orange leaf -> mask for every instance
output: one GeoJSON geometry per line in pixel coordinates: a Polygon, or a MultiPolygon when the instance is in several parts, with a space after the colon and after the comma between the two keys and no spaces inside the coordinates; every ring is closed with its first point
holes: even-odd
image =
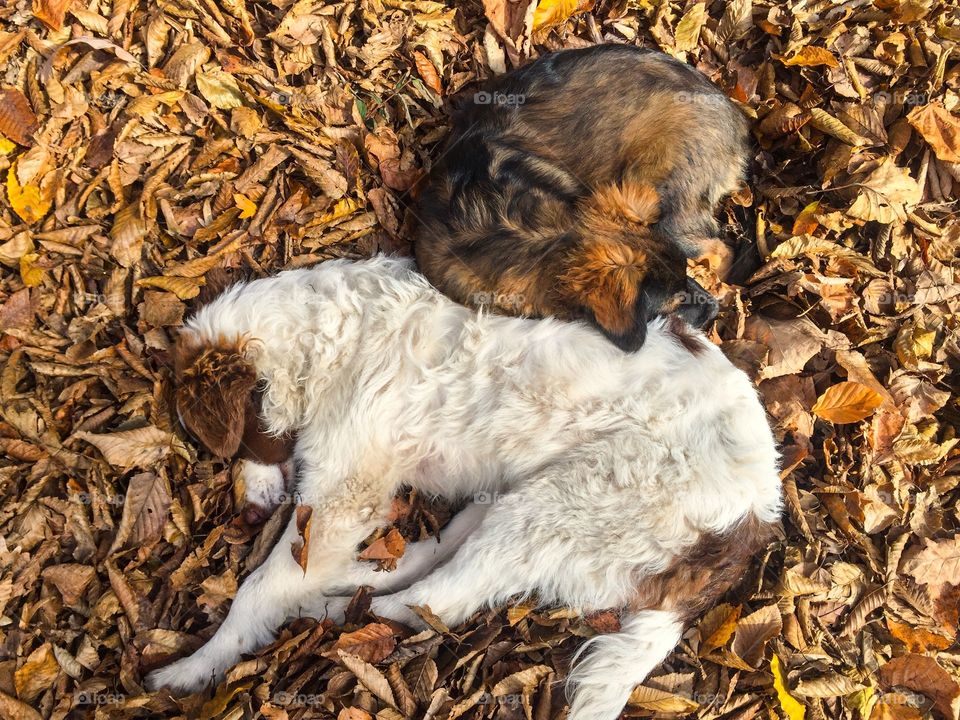
{"type": "Polygon", "coordinates": [[[405,549],[405,541],[396,528],[391,528],[386,535],[376,540],[359,554],[360,560],[379,561],[383,565],[384,569],[391,570],[396,566],[396,561],[403,556],[405,549]]]}
{"type": "Polygon", "coordinates": [[[821,395],[812,409],[817,416],[834,423],[841,424],[857,422],[870,416],[883,402],[882,396],[873,390],[856,382],[849,381],[839,383],[829,388],[821,395]]]}
{"type": "Polygon", "coordinates": [[[34,16],[50,29],[57,31],[62,28],[66,12],[74,2],[76,0],[33,0],[33,12],[34,16]]]}
{"type": "Polygon", "coordinates": [[[425,84],[438,95],[443,95],[443,90],[442,83],[434,64],[422,52],[414,51],[414,59],[418,73],[425,84]]]}
{"type": "Polygon", "coordinates": [[[960,162],[960,119],[947,110],[942,104],[932,103],[912,110],[907,117],[908,122],[921,134],[940,160],[953,163],[960,162]]]}
{"type": "Polygon", "coordinates": [[[827,49],[815,46],[807,46],[802,48],[796,53],[788,58],[782,58],[782,62],[787,66],[795,66],[797,65],[805,67],[825,65],[832,68],[838,67],[839,63],[833,54],[827,49]]]}
{"type": "Polygon", "coordinates": [[[295,560],[302,569],[306,573],[308,561],[310,536],[310,526],[312,518],[312,507],[302,505],[298,505],[296,509],[296,523],[300,540],[296,541],[291,544],[291,551],[295,560]]]}
{"type": "Polygon", "coordinates": [[[810,235],[820,226],[816,218],[816,214],[819,209],[819,201],[814,201],[806,206],[796,217],[792,230],[792,235],[797,236],[810,235]]]}
{"type": "Polygon", "coordinates": [[[891,634],[906,645],[908,651],[912,653],[924,653],[934,650],[944,650],[952,644],[952,639],[920,628],[914,628],[906,624],[897,622],[887,617],[886,622],[891,634]]]}
{"type": "Polygon", "coordinates": [[[533,19],[533,31],[535,32],[544,28],[562,24],[566,22],[574,14],[592,9],[593,5],[592,0],[583,1],[579,0],[541,0],[537,4],[533,19]]]}

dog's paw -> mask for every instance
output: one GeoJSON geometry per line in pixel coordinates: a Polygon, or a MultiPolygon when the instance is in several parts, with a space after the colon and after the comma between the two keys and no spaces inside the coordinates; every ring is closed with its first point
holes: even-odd
{"type": "Polygon", "coordinates": [[[145,679],[145,684],[148,690],[152,692],[165,688],[178,694],[188,694],[200,691],[222,679],[222,671],[212,666],[202,658],[192,655],[149,673],[145,679]]]}
{"type": "Polygon", "coordinates": [[[280,465],[266,465],[245,459],[238,471],[238,476],[242,481],[246,503],[256,508],[264,520],[287,498],[285,477],[280,465]]]}

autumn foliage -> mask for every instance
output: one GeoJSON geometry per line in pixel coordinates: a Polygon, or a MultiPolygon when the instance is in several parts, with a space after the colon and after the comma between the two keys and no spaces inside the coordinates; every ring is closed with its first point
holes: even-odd
{"type": "MultiPolygon", "coordinates": [[[[175,329],[214,267],[243,267],[264,273],[338,257],[408,251],[418,181],[442,146],[446,130],[445,99],[538,53],[597,42],[628,42],[661,49],[699,68],[742,106],[754,129],[750,183],[722,211],[726,243],[690,270],[722,303],[713,339],[756,381],[782,446],[788,513],[781,532],[740,590],[703,616],[671,657],[631,696],[630,717],[956,719],[960,713],[958,451],[960,102],[960,14],[956,1],[549,0],[510,2],[211,0],[196,2],[12,0],[0,12],[0,718],[128,717],[405,718],[554,718],[565,704],[560,681],[580,640],[617,627],[612,609],[580,621],[570,610],[522,605],[481,614],[461,628],[446,628],[425,608],[417,609],[431,629],[416,634],[369,616],[361,592],[343,629],[321,618],[290,622],[273,645],[235,667],[218,691],[183,699],[142,694],[142,673],[199,646],[224,616],[240,579],[263,560],[284,524],[280,512],[257,531],[239,517],[241,489],[180,430],[172,411],[167,351],[175,329]],[[757,259],[734,259],[728,247],[755,243],[757,259]]],[[[396,503],[395,523],[357,552],[389,568],[409,542],[434,535],[450,511],[407,496],[396,503]]],[[[319,517],[302,516],[297,559],[319,517]]]]}

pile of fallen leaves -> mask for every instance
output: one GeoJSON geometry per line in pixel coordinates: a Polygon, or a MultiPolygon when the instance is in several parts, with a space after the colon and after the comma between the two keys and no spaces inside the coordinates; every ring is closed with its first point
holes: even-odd
{"type": "MultiPolygon", "coordinates": [[[[183,699],[142,692],[143,673],[199,646],[222,621],[240,580],[265,557],[284,520],[278,513],[258,532],[242,524],[231,470],[207,458],[180,430],[171,412],[167,353],[173,332],[214,267],[265,273],[336,257],[408,251],[416,186],[447,134],[443,100],[465,86],[552,49],[611,41],[658,47],[704,71],[752,117],[755,143],[750,185],[722,210],[729,244],[756,243],[759,261],[736,260],[739,286],[720,281],[715,271],[731,261],[723,248],[691,270],[723,299],[715,340],[757,381],[784,451],[785,526],[743,587],[703,617],[664,664],[633,694],[626,714],[723,718],[956,719],[960,711],[958,451],[958,367],[960,130],[960,15],[955,0],[707,0],[492,0],[459,6],[426,0],[7,0],[0,12],[0,646],[0,718],[83,717],[452,718],[554,719],[565,707],[561,682],[580,639],[618,627],[613,610],[580,621],[564,609],[488,611],[457,629],[424,614],[432,629],[416,634],[370,616],[360,593],[344,629],[310,618],[287,624],[275,644],[236,666],[217,691],[183,699]]],[[[373,539],[366,557],[388,564],[409,540],[434,532],[445,516],[409,497],[397,502],[398,530],[373,539]]]]}

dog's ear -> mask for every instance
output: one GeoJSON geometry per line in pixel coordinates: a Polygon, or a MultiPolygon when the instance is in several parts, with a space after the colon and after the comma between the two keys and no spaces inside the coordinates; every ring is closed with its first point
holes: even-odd
{"type": "Polygon", "coordinates": [[[559,284],[566,303],[578,307],[616,345],[627,352],[637,350],[645,341],[647,317],[644,306],[643,284],[657,258],[659,246],[653,236],[651,227],[659,218],[659,197],[652,185],[635,182],[624,182],[603,186],[586,198],[579,207],[580,241],[567,255],[559,284]]]}
{"type": "Polygon", "coordinates": [[[178,385],[175,400],[180,419],[185,428],[212,453],[220,457],[230,458],[237,454],[244,433],[246,414],[251,406],[252,395],[257,383],[256,371],[238,347],[228,348],[215,347],[202,349],[177,370],[178,385]]]}
{"type": "Polygon", "coordinates": [[[568,255],[565,270],[560,279],[560,287],[567,303],[579,308],[615,345],[628,352],[638,349],[645,340],[647,319],[644,312],[641,286],[647,272],[647,258],[645,253],[620,242],[595,240],[583,244],[568,255]]]}

